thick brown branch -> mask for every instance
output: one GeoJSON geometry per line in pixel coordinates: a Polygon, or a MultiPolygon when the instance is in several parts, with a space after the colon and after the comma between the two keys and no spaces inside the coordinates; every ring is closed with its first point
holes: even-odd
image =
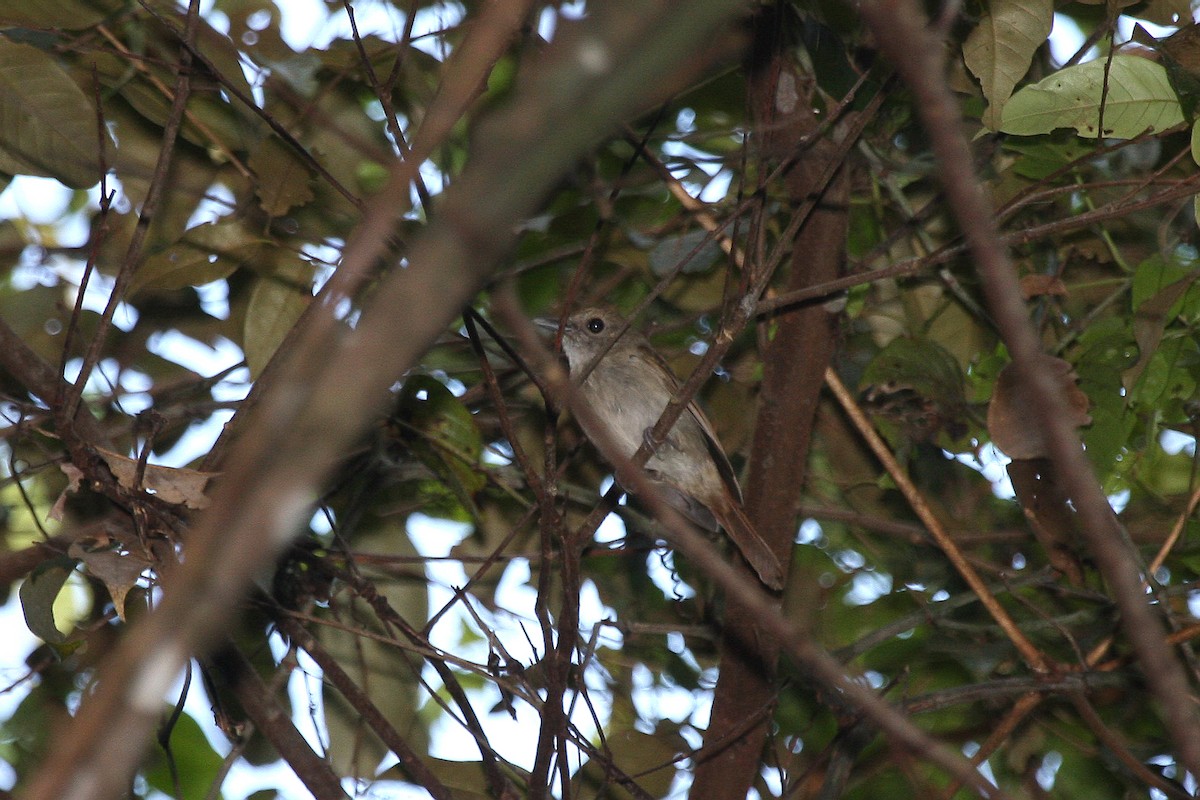
{"type": "Polygon", "coordinates": [[[346,794],[327,761],[316,754],[291,721],[288,711],[274,702],[274,695],[249,662],[230,642],[220,649],[211,660],[214,669],[233,690],[240,704],[255,727],[270,742],[318,800],[346,799],[346,794]]]}
{"type": "Polygon", "coordinates": [[[1142,669],[1160,708],[1182,764],[1194,774],[1200,774],[1200,724],[1182,665],[1170,650],[1162,620],[1148,604],[1128,541],[1087,461],[1059,388],[1051,375],[1038,369],[1041,346],[1022,299],[1015,271],[1001,243],[992,210],[972,166],[970,149],[960,126],[960,111],[944,79],[942,46],[925,27],[925,15],[913,0],[870,1],[861,5],[861,12],[882,47],[916,95],[916,104],[937,156],[948,201],[970,245],[991,311],[1030,395],[1033,415],[1047,436],[1053,461],[1080,516],[1083,535],[1121,609],[1124,632],[1139,654],[1142,669]]]}
{"type": "MultiPolygon", "coordinates": [[[[759,137],[756,145],[764,165],[783,160],[790,167],[780,178],[791,204],[800,208],[819,198],[807,221],[796,233],[786,288],[796,290],[836,278],[843,268],[848,216],[849,179],[843,168],[830,181],[825,177],[832,165],[843,163],[845,140],[818,139],[803,147],[821,128],[809,105],[814,86],[794,65],[775,39],[780,21],[771,13],[759,14],[757,48],[750,58],[762,64],[751,76],[750,89],[759,137]]],[[[747,512],[757,529],[787,563],[795,536],[796,509],[804,482],[814,419],[822,388],[822,373],[831,360],[837,340],[838,313],[813,305],[776,318],[774,336],[763,355],[764,370],[747,486],[747,512]]],[[[705,745],[720,740],[750,717],[758,720],[754,726],[698,763],[695,780],[711,797],[742,798],[753,784],[769,730],[770,715],[755,715],[756,710],[773,705],[778,641],[761,628],[754,609],[731,599],[725,613],[721,668],[705,745]]],[[[812,576],[798,575],[789,580],[803,596],[816,582],[812,576]]]]}

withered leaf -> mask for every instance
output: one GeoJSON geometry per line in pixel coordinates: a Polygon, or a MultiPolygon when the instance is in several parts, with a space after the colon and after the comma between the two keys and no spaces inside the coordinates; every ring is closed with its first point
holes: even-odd
{"type": "Polygon", "coordinates": [[[1052,275],[1031,274],[1020,278],[1020,290],[1025,300],[1041,296],[1048,296],[1065,297],[1068,293],[1067,287],[1059,277],[1052,275]]]}
{"type": "Polygon", "coordinates": [[[208,505],[209,499],[204,492],[207,484],[214,474],[183,468],[175,468],[147,464],[140,487],[137,481],[137,464],[136,460],[102,448],[96,448],[122,486],[131,490],[144,490],[152,493],[165,502],[195,509],[203,509],[208,505]]]}
{"type": "Polygon", "coordinates": [[[48,520],[62,521],[67,495],[78,491],[81,481],[84,477],[84,473],[73,464],[69,462],[62,462],[59,466],[68,479],[68,484],[59,495],[47,516],[48,520]]]}
{"type": "MultiPolygon", "coordinates": [[[[988,410],[987,423],[989,434],[995,446],[1012,459],[1047,458],[1049,449],[1042,431],[1037,422],[1027,390],[1020,380],[1014,365],[1009,363],[999,373],[988,410]]],[[[1076,375],[1071,364],[1056,357],[1042,354],[1037,360],[1037,368],[1050,372],[1065,395],[1070,415],[1069,423],[1076,428],[1089,424],[1092,420],[1088,412],[1089,400],[1076,384],[1076,375]]]]}
{"type": "Polygon", "coordinates": [[[136,584],[143,572],[151,567],[151,563],[143,557],[133,552],[122,553],[109,542],[93,539],[81,539],[72,543],[68,550],[68,555],[81,561],[86,567],[89,573],[104,583],[109,592],[117,614],[122,620],[126,619],[125,612],[125,599],[128,593],[136,584]]]}

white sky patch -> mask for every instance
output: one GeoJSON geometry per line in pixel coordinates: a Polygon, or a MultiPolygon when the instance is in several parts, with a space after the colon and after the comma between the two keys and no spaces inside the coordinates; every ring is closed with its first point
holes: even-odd
{"type": "Polygon", "coordinates": [[[230,190],[219,182],[210,186],[188,220],[186,227],[191,228],[201,224],[214,223],[233,212],[236,207],[236,199],[230,190]]]}
{"type": "Polygon", "coordinates": [[[169,689],[188,660],[180,642],[172,638],[165,638],[156,643],[153,650],[146,653],[132,679],[126,695],[133,708],[140,714],[151,715],[159,713],[167,699],[169,689]]]}
{"type": "Polygon", "coordinates": [[[623,645],[623,637],[613,626],[603,625],[604,621],[617,621],[617,612],[602,602],[601,596],[595,583],[585,579],[581,587],[579,605],[580,627],[585,638],[589,638],[595,630],[597,634],[597,646],[603,646],[612,649],[620,649],[623,645]]]}
{"type": "Polygon", "coordinates": [[[683,167],[676,167],[671,170],[691,195],[704,202],[717,202],[727,195],[734,174],[723,167],[723,162],[712,155],[677,140],[668,140],[663,143],[662,149],[665,155],[689,159],[704,173],[709,176],[709,180],[702,184],[687,179],[691,168],[683,167]]]}
{"type": "Polygon", "coordinates": [[[229,318],[231,311],[229,303],[229,286],[225,280],[221,279],[195,287],[201,308],[204,312],[217,319],[225,320],[229,318]]]}
{"type": "Polygon", "coordinates": [[[869,570],[865,570],[856,573],[851,580],[851,589],[844,595],[843,602],[852,606],[860,606],[867,605],[890,593],[893,585],[893,580],[891,574],[869,570]]]}
{"type": "Polygon", "coordinates": [[[578,20],[584,17],[586,9],[586,3],[581,0],[575,0],[563,4],[557,9],[548,6],[542,10],[538,22],[538,34],[548,41],[552,41],[557,31],[560,20],[578,20]]]}
{"type": "MultiPolygon", "coordinates": [[[[8,601],[0,609],[0,629],[3,633],[5,645],[0,650],[0,687],[9,688],[29,674],[29,669],[25,662],[26,657],[42,642],[28,630],[17,591],[12,591],[8,601]]],[[[0,693],[0,716],[9,720],[25,696],[25,691],[15,690],[0,693]]],[[[2,772],[0,772],[0,784],[3,784],[2,772]]]]}
{"type": "MultiPolygon", "coordinates": [[[[352,29],[344,8],[327,11],[328,5],[317,0],[276,0],[276,5],[281,6],[281,35],[285,42],[299,53],[312,47],[325,48],[336,39],[351,39],[352,29]]],[[[443,3],[418,10],[413,27],[413,45],[441,60],[447,54],[438,37],[429,35],[461,23],[465,16],[464,8],[456,3],[443,3]]],[[[406,17],[402,11],[384,2],[357,2],[353,5],[356,27],[361,37],[376,36],[386,41],[397,42],[403,35],[406,17]]]]}
{"type": "MultiPolygon", "coordinates": [[[[147,343],[147,348],[160,357],[183,366],[205,377],[211,377],[242,362],[243,356],[238,346],[225,338],[218,338],[213,348],[175,330],[152,334],[147,343]]],[[[152,463],[178,467],[184,466],[205,455],[219,436],[224,425],[232,416],[232,410],[223,409],[215,412],[207,418],[194,423],[170,450],[151,458],[152,463]]],[[[231,371],[226,379],[213,386],[212,397],[219,402],[229,402],[243,399],[250,388],[249,372],[243,368],[231,371]]]]}
{"type": "MultiPolygon", "coordinates": [[[[115,285],[115,278],[105,275],[94,269],[89,277],[82,304],[83,310],[102,314],[108,303],[115,285]]],[[[55,257],[49,262],[53,270],[68,286],[64,299],[64,305],[69,308],[73,307],[78,288],[84,276],[85,264],[77,260],[55,257]]],[[[139,316],[133,306],[121,301],[114,310],[112,322],[114,326],[125,332],[132,330],[139,316]]]]}
{"type": "MultiPolygon", "coordinates": [[[[1057,64],[1062,64],[1068,61],[1086,41],[1086,37],[1075,22],[1066,14],[1055,14],[1053,26],[1049,40],[1052,57],[1057,64]]],[[[1139,24],[1152,36],[1159,39],[1169,36],[1176,32],[1177,28],[1158,25],[1126,16],[1120,16],[1117,21],[1117,31],[1116,40],[1118,44],[1129,42],[1134,34],[1135,24],[1139,24]]],[[[1092,60],[1100,55],[1100,50],[1096,47],[1092,47],[1085,54],[1082,61],[1092,60]]],[[[1180,25],[1191,23],[1192,19],[1181,19],[1180,25]]]]}
{"type": "Polygon", "coordinates": [[[1015,492],[1005,467],[1012,461],[989,442],[979,448],[977,453],[961,453],[955,454],[943,450],[944,454],[977,471],[992,484],[994,494],[1001,499],[1015,499],[1015,492]]]}
{"type": "MultiPolygon", "coordinates": [[[[506,566],[495,592],[496,603],[504,611],[494,614],[468,598],[509,656],[527,668],[542,656],[543,644],[535,616],[536,591],[527,560],[515,559],[506,566]]],[[[536,748],[538,715],[522,701],[515,702],[516,721],[506,712],[486,713],[499,699],[498,689],[489,684],[484,689],[468,691],[490,740],[504,757],[528,769],[532,766],[536,748]]],[[[471,532],[471,526],[416,514],[409,518],[408,532],[418,553],[429,558],[444,557],[471,532]]],[[[482,635],[470,614],[463,609],[460,602],[443,615],[430,634],[431,643],[480,664],[487,663],[489,646],[485,638],[466,647],[461,640],[464,627],[482,635]]],[[[451,718],[443,715],[435,722],[431,735],[431,756],[457,760],[477,758],[477,748],[471,735],[451,718]]],[[[430,609],[436,612],[453,598],[453,587],[465,585],[467,574],[460,562],[432,560],[427,564],[430,609]]],[[[599,621],[616,617],[614,612],[602,604],[593,584],[586,582],[580,594],[580,622],[585,638],[599,621]]],[[[603,722],[611,712],[600,681],[589,671],[586,680],[595,693],[591,695],[592,706],[603,722]]],[[[572,720],[586,733],[593,730],[591,715],[582,700],[576,702],[572,720]]],[[[601,630],[597,646],[620,646],[610,628],[601,630]]],[[[442,682],[428,665],[423,674],[433,687],[442,682]]]]}
{"type": "Polygon", "coordinates": [[[445,3],[418,10],[412,31],[413,46],[443,61],[449,52],[442,38],[436,34],[444,30],[461,24],[465,18],[465,10],[461,5],[454,3],[445,3]]]}
{"type": "MultiPolygon", "coordinates": [[[[242,758],[233,762],[221,796],[232,798],[246,797],[260,790],[275,790],[282,797],[297,798],[309,796],[308,789],[291,768],[282,760],[256,767],[242,758]]],[[[185,712],[196,721],[215,752],[223,758],[233,749],[226,737],[216,726],[213,720],[213,704],[206,692],[193,661],[192,681],[184,706],[185,712]]],[[[306,710],[311,702],[320,703],[320,692],[308,693],[305,682],[321,676],[320,670],[301,650],[298,654],[299,669],[292,673],[288,686],[288,694],[295,707],[306,710]]],[[[317,734],[309,714],[301,713],[293,717],[294,724],[308,742],[321,752],[317,734]]],[[[276,633],[269,640],[272,652],[277,662],[287,650],[276,633]]],[[[166,693],[167,702],[173,702],[183,690],[183,674],[166,693]]]]}
{"type": "Polygon", "coordinates": [[[1057,64],[1063,64],[1071,58],[1085,42],[1086,37],[1075,22],[1068,16],[1064,14],[1055,14],[1049,42],[1052,57],[1057,64]]]}
{"type": "Polygon", "coordinates": [[[1194,454],[1196,450],[1196,441],[1195,437],[1173,430],[1164,430],[1159,438],[1160,445],[1167,455],[1176,455],[1185,451],[1189,456],[1194,454]]]}
{"type": "MultiPolygon", "coordinates": [[[[276,5],[280,7],[280,35],[287,44],[298,52],[302,51],[316,44],[320,31],[328,17],[325,4],[319,0],[276,0],[276,5]]],[[[331,40],[323,37],[324,47],[331,40]]]]}
{"type": "MultiPolygon", "coordinates": [[[[1168,37],[1177,31],[1177,27],[1159,25],[1143,20],[1121,15],[1117,21],[1118,34],[1116,38],[1118,42],[1128,41],[1133,37],[1135,25],[1139,25],[1157,39],[1168,37]]],[[[1188,24],[1193,20],[1189,19],[1180,19],[1180,25],[1188,24]]]]}
{"type": "Polygon", "coordinates": [[[54,223],[65,213],[70,203],[73,192],[55,179],[22,175],[14,177],[8,186],[0,195],[0,219],[23,218],[37,224],[44,225],[54,223]]]}
{"type": "Polygon", "coordinates": [[[223,337],[218,337],[212,347],[176,330],[169,330],[164,332],[151,334],[146,347],[153,353],[165,359],[181,365],[205,377],[210,377],[243,361],[242,351],[237,345],[223,337]]]}

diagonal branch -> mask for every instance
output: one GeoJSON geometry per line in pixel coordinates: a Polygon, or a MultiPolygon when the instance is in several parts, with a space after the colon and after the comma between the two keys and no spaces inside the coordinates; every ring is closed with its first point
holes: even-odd
{"type": "Polygon", "coordinates": [[[1026,637],[971,564],[937,517],[905,471],[859,407],[851,393],[833,370],[828,369],[824,379],[843,410],[897,485],[907,501],[949,560],[1023,657],[1028,666],[1037,672],[1047,672],[1051,668],[1044,654],[1026,637]]]}
{"type": "MultiPolygon", "coordinates": [[[[192,653],[210,647],[224,629],[252,581],[268,569],[307,518],[320,485],[372,419],[386,407],[389,385],[417,362],[483,285],[513,244],[520,221],[531,215],[574,162],[617,123],[690,80],[690,58],[719,25],[742,8],[736,0],[716,0],[682,10],[677,3],[609,2],[572,28],[562,30],[505,109],[481,127],[470,165],[441,198],[438,216],[412,246],[406,268],[392,270],[377,287],[353,329],[337,319],[335,302],[325,306],[318,325],[302,333],[274,385],[251,411],[208,507],[189,534],[187,559],[166,583],[159,607],[136,624],[100,668],[95,692],[89,694],[25,790],[27,800],[111,798],[123,792],[154,726],[164,694],[192,653]]],[[[343,265],[372,265],[385,251],[400,209],[408,200],[408,180],[393,181],[374,200],[346,250],[343,265]]],[[[405,161],[394,174],[416,167],[405,161]]]]}
{"type": "Polygon", "coordinates": [[[1032,415],[1044,430],[1063,483],[1078,510],[1085,539],[1120,608],[1122,627],[1139,656],[1144,675],[1157,701],[1182,765],[1194,775],[1200,774],[1200,724],[1184,669],[1167,644],[1162,618],[1149,606],[1127,539],[1087,461],[1079,439],[1070,424],[1065,401],[1049,372],[1037,369],[1041,346],[1020,294],[1016,273],[1000,240],[993,212],[974,171],[970,150],[960,124],[960,112],[944,78],[943,47],[925,27],[926,16],[914,0],[872,0],[861,5],[860,11],[879,43],[916,95],[916,104],[939,161],[947,198],[971,248],[990,308],[1033,404],[1032,415]]]}

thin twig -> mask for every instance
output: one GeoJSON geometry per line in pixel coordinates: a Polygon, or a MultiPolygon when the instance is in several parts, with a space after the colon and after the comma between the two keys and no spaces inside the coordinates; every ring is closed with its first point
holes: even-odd
{"type": "Polygon", "coordinates": [[[852,395],[832,368],[826,370],[825,380],[839,404],[902,493],[913,510],[950,561],[1019,652],[1030,668],[1038,672],[1048,672],[1051,666],[1044,654],[1030,642],[969,562],[932,510],[860,408],[852,395]]]}
{"type": "Polygon", "coordinates": [[[604,433],[606,429],[582,396],[518,310],[496,308],[497,312],[516,330],[525,332],[520,339],[530,354],[533,365],[545,374],[547,383],[557,389],[560,400],[595,433],[594,443],[609,463],[613,464],[622,482],[642,499],[668,529],[671,544],[680,550],[729,596],[759,615],[762,629],[779,640],[781,649],[828,688],[844,697],[891,736],[894,742],[946,770],[958,780],[965,782],[983,797],[1002,798],[1008,795],[989,782],[959,755],[933,740],[874,692],[849,678],[837,662],[782,616],[778,603],[686,523],[661,495],[660,490],[630,458],[626,458],[604,433]]]}
{"type": "Polygon", "coordinates": [[[1194,774],[1200,774],[1200,724],[1184,669],[1166,641],[1166,632],[1158,612],[1147,604],[1133,552],[1091,468],[1067,412],[1065,399],[1053,376],[1039,367],[1042,350],[1039,336],[1030,323],[1015,271],[1001,242],[993,212],[973,167],[970,148],[960,125],[961,113],[944,77],[944,47],[928,34],[923,11],[914,0],[869,0],[859,10],[881,46],[915,94],[915,103],[940,165],[946,196],[969,244],[992,314],[1030,397],[1031,414],[1047,437],[1051,457],[1079,514],[1082,533],[1120,609],[1123,630],[1139,656],[1143,672],[1158,703],[1181,765],[1194,774]]]}
{"type": "MultiPolygon", "coordinates": [[[[112,290],[84,356],[80,372],[74,385],[62,399],[61,408],[64,422],[73,419],[88,379],[100,356],[117,306],[123,299],[135,271],[140,264],[147,235],[167,187],[168,175],[173,158],[175,145],[190,94],[192,55],[190,46],[181,50],[177,68],[176,83],[172,105],[163,132],[163,141],[152,177],[124,258],[114,282],[112,290]]],[[[198,23],[199,1],[190,0],[182,40],[190,45],[194,40],[198,23]]],[[[80,295],[86,288],[81,285],[80,295]]]]}

